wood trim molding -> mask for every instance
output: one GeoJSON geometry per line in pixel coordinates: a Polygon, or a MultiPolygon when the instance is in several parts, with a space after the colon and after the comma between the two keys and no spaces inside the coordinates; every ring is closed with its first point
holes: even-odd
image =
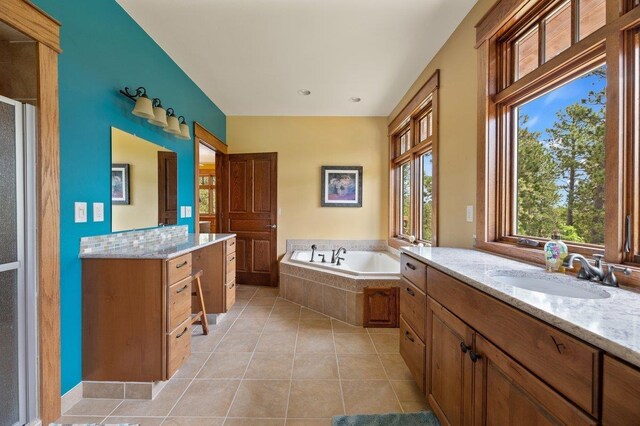
{"type": "Polygon", "coordinates": [[[58,53],[61,53],[60,42],[60,23],[45,13],[39,8],[29,1],[25,0],[2,0],[0,3],[0,21],[1,21],[30,37],[34,40],[45,45],[58,53]]]}
{"type": "Polygon", "coordinates": [[[420,109],[433,91],[439,87],[439,68],[429,77],[427,81],[411,99],[407,104],[394,118],[389,125],[389,135],[394,134],[405,122],[408,118],[420,109]]]}
{"type": "Polygon", "coordinates": [[[538,2],[534,0],[499,0],[487,11],[476,25],[476,47],[491,37],[504,25],[510,20],[514,18],[520,11],[520,15],[526,11],[522,9],[527,9],[534,3],[538,2]]]}
{"type": "Polygon", "coordinates": [[[40,417],[44,425],[54,421],[60,416],[61,404],[60,385],[61,381],[60,334],[60,236],[59,141],[58,80],[58,56],[57,51],[39,42],[38,47],[38,110],[37,185],[40,191],[37,195],[38,245],[38,267],[39,291],[38,298],[39,320],[38,331],[40,364],[39,368],[40,404],[40,417]]]}
{"type": "Polygon", "coordinates": [[[199,122],[194,122],[194,138],[197,146],[200,140],[204,142],[214,149],[224,154],[228,154],[228,146],[212,133],[203,126],[198,123],[199,122]]]}

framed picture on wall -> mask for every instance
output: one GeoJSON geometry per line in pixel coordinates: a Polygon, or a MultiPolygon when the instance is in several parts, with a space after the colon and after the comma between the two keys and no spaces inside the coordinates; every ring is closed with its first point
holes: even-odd
{"type": "Polygon", "coordinates": [[[129,177],[129,164],[119,164],[113,163],[111,173],[111,194],[112,204],[117,204],[130,205],[129,177]]]}
{"type": "Polygon", "coordinates": [[[321,166],[321,207],[362,207],[362,180],[363,168],[360,166],[321,166]]]}

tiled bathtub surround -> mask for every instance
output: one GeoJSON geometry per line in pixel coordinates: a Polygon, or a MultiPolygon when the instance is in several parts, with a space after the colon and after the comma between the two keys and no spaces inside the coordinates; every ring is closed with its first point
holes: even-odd
{"type": "Polygon", "coordinates": [[[319,251],[329,250],[344,247],[349,251],[388,251],[387,241],[375,240],[345,241],[338,240],[287,240],[288,252],[280,263],[280,293],[281,297],[355,326],[363,326],[363,292],[365,287],[399,287],[399,279],[354,278],[343,274],[309,268],[290,261],[291,254],[296,250],[309,250],[314,243],[319,251]]]}
{"type": "Polygon", "coordinates": [[[122,248],[134,247],[142,249],[155,246],[172,245],[187,240],[188,232],[188,225],[182,225],[180,226],[169,226],[150,229],[132,231],[102,235],[86,237],[81,238],[80,247],[80,254],[89,254],[96,251],[115,250],[122,248]]]}
{"type": "Polygon", "coordinates": [[[386,240],[315,240],[289,239],[287,242],[287,254],[297,250],[311,250],[311,246],[315,244],[320,252],[321,251],[336,249],[343,247],[348,250],[359,251],[388,251],[388,246],[386,240]]]}

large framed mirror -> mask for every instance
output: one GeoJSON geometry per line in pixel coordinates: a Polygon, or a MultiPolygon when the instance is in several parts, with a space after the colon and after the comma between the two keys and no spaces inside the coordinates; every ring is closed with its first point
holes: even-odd
{"type": "Polygon", "coordinates": [[[112,232],[149,228],[164,225],[177,224],[177,154],[172,151],[122,130],[111,127],[111,155],[112,159],[111,170],[111,228],[112,232]]]}

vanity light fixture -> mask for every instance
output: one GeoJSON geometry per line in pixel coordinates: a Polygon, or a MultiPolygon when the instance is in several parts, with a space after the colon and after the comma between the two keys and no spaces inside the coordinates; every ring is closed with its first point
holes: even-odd
{"type": "Polygon", "coordinates": [[[176,136],[181,139],[187,140],[191,140],[190,130],[188,125],[183,115],[178,118],[180,125],[179,124],[180,130],[180,134],[176,136]]]}
{"type": "Polygon", "coordinates": [[[162,127],[166,127],[168,125],[167,120],[167,114],[161,103],[161,99],[155,98],[153,100],[153,105],[154,117],[148,120],[148,122],[154,125],[162,127]]]}
{"type": "Polygon", "coordinates": [[[123,94],[136,102],[131,114],[141,117],[146,118],[153,118],[153,110],[152,101],[148,97],[146,93],[146,89],[144,87],[140,87],[135,90],[132,94],[126,86],[124,91],[119,91],[123,94]]]}
{"type": "Polygon", "coordinates": [[[167,126],[163,130],[168,133],[176,135],[180,135],[181,133],[178,117],[176,116],[174,110],[171,108],[167,108],[167,126]]]}
{"type": "Polygon", "coordinates": [[[184,116],[177,116],[172,107],[165,110],[160,99],[156,98],[150,99],[145,88],[141,86],[134,91],[126,87],[118,92],[136,102],[131,114],[141,117],[146,118],[149,123],[163,128],[165,132],[172,134],[181,139],[190,140],[191,138],[189,126],[184,116]]]}

